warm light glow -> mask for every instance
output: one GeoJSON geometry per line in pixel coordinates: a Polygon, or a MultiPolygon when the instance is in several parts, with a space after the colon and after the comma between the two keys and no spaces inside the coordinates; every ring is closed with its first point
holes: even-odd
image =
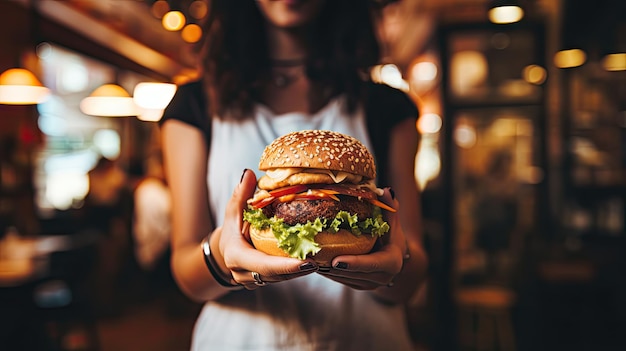
{"type": "Polygon", "coordinates": [[[121,86],[113,84],[105,84],[93,91],[89,97],[83,99],[80,104],[80,110],[87,115],[109,117],[116,117],[133,116],[137,114],[137,109],[132,97],[121,86]]]}
{"type": "Polygon", "coordinates": [[[169,4],[164,0],[157,0],[152,6],[151,11],[154,17],[161,19],[170,9],[169,4]]]}
{"type": "Polygon", "coordinates": [[[179,11],[170,11],[165,14],[162,19],[162,24],[165,29],[169,31],[177,31],[183,28],[186,22],[185,16],[179,11]]]}
{"type": "Polygon", "coordinates": [[[605,70],[610,71],[622,71],[626,70],[626,53],[617,53],[611,54],[605,56],[602,61],[603,66],[605,70]]]}
{"type": "Polygon", "coordinates": [[[89,190],[89,183],[87,174],[79,172],[73,169],[68,169],[64,170],[60,170],[49,174],[46,180],[45,195],[47,201],[56,209],[65,210],[69,209],[72,205],[74,199],[81,199],[85,197],[89,190]]]}
{"type": "Polygon", "coordinates": [[[165,108],[169,104],[177,89],[176,84],[166,83],[161,83],[143,82],[136,85],[133,96],[135,103],[138,108],[137,113],[138,120],[154,122],[159,121],[163,114],[165,108]]]}
{"type": "Polygon", "coordinates": [[[554,57],[554,62],[557,67],[562,68],[571,68],[580,66],[584,64],[586,60],[586,54],[583,50],[579,49],[571,49],[567,50],[563,50],[556,53],[554,57]]]}
{"type": "Polygon", "coordinates": [[[133,98],[137,106],[148,109],[164,109],[169,104],[177,89],[177,85],[170,83],[142,82],[135,86],[133,94],[133,98]]]}
{"type": "Polygon", "coordinates": [[[43,86],[39,80],[28,70],[19,68],[13,68],[7,70],[0,75],[0,103],[3,104],[17,105],[38,104],[44,101],[49,97],[50,93],[49,89],[43,86]]]}
{"type": "Polygon", "coordinates": [[[190,15],[196,19],[200,19],[204,18],[207,14],[208,12],[208,8],[205,2],[201,0],[196,0],[191,3],[189,7],[189,11],[190,15]]]}
{"type": "Polygon", "coordinates": [[[380,67],[380,78],[383,83],[388,85],[394,88],[402,90],[408,90],[408,83],[403,79],[402,74],[396,65],[392,64],[385,64],[380,67]]]}
{"type": "Polygon", "coordinates": [[[430,81],[434,80],[437,76],[437,66],[432,62],[419,62],[415,64],[411,70],[411,76],[413,80],[418,81],[430,81]]]}
{"type": "Polygon", "coordinates": [[[488,78],[488,63],[486,57],[482,52],[471,50],[465,50],[454,53],[451,59],[451,84],[453,92],[459,95],[466,95],[478,92],[488,78]]]}
{"type": "Polygon", "coordinates": [[[439,132],[442,126],[442,121],[441,117],[437,114],[433,113],[426,113],[419,118],[417,124],[418,131],[422,134],[434,134],[439,132]]]}
{"type": "Polygon", "coordinates": [[[523,76],[525,80],[529,83],[539,85],[544,83],[547,77],[547,72],[543,67],[536,65],[529,65],[524,68],[523,72],[523,76]]]}
{"type": "Polygon", "coordinates": [[[196,24],[189,24],[184,27],[181,33],[182,38],[185,42],[190,43],[195,43],[199,41],[202,37],[202,30],[200,26],[196,24]]]}
{"type": "Polygon", "coordinates": [[[468,149],[472,147],[476,144],[477,138],[475,129],[471,126],[467,125],[460,125],[455,128],[454,134],[454,139],[456,143],[459,147],[468,149]]]}
{"type": "Polygon", "coordinates": [[[438,144],[438,137],[434,134],[426,134],[421,138],[416,156],[414,174],[420,190],[424,190],[428,183],[439,175],[441,170],[441,159],[438,144]]]}
{"type": "Polygon", "coordinates": [[[145,122],[159,122],[162,117],[164,113],[164,109],[149,109],[138,107],[137,119],[138,119],[145,122]]]}
{"type": "Polygon", "coordinates": [[[524,12],[522,8],[518,6],[498,6],[500,7],[495,7],[489,10],[489,18],[492,23],[501,24],[505,24],[514,23],[519,21],[524,17],[524,12]]]}

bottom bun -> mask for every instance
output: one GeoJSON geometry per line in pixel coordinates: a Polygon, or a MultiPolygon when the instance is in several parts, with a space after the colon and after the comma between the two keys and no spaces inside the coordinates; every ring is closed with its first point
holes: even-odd
{"type": "MultiPolygon", "coordinates": [[[[355,255],[367,253],[371,251],[378,237],[367,234],[363,234],[357,236],[346,230],[341,229],[337,233],[333,233],[322,231],[315,236],[315,240],[319,245],[321,250],[312,257],[319,266],[326,267],[330,266],[333,258],[342,255],[355,255]]],[[[278,241],[270,228],[260,230],[250,226],[250,236],[253,244],[256,249],[270,255],[288,257],[289,255],[278,246],[278,241]]]]}

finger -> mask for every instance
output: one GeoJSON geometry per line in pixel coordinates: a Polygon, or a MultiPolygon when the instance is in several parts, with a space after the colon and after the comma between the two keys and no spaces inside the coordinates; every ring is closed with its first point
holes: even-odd
{"type": "Polygon", "coordinates": [[[312,261],[304,261],[294,258],[274,256],[268,255],[257,250],[252,250],[243,255],[236,255],[231,262],[231,270],[237,272],[243,272],[247,274],[251,271],[255,271],[272,281],[285,280],[291,277],[305,275],[318,270],[317,264],[312,261]]]}
{"type": "Polygon", "coordinates": [[[379,200],[393,208],[396,209],[396,212],[384,211],[383,210],[384,214],[389,214],[393,215],[397,214],[399,209],[400,205],[399,201],[396,199],[395,194],[391,188],[392,187],[385,187],[383,190],[383,195],[379,197],[379,200]]]}
{"type": "Polygon", "coordinates": [[[275,283],[300,277],[313,273],[318,269],[317,265],[312,261],[303,261],[297,260],[298,265],[296,270],[288,269],[286,274],[285,271],[284,266],[272,267],[271,263],[265,262],[261,264],[257,264],[255,268],[251,268],[258,274],[259,281],[254,278],[253,271],[243,268],[236,268],[232,270],[233,279],[244,286],[252,284],[259,286],[260,281],[268,283],[275,283]]]}
{"type": "Polygon", "coordinates": [[[358,290],[373,290],[383,285],[376,282],[368,281],[370,280],[357,279],[350,277],[340,276],[334,275],[329,272],[318,272],[322,275],[332,280],[358,290]]]}
{"type": "Polygon", "coordinates": [[[250,223],[246,221],[243,222],[242,233],[240,234],[242,234],[245,240],[249,242],[251,241],[249,229],[250,227],[250,223]]]}
{"type": "Polygon", "coordinates": [[[224,228],[224,232],[228,237],[224,240],[220,241],[220,249],[223,253],[224,249],[225,243],[232,239],[236,241],[246,241],[247,230],[243,225],[243,212],[247,205],[246,200],[251,197],[256,189],[256,176],[252,170],[245,169],[241,177],[240,182],[235,188],[231,197],[227,205],[223,228],[224,228]]]}
{"type": "MultiPolygon", "coordinates": [[[[399,211],[396,211],[395,213],[384,211],[383,216],[390,226],[390,232],[382,238],[383,243],[396,245],[401,248],[403,256],[406,251],[406,240],[400,224],[399,211]]],[[[393,191],[390,187],[385,187],[383,194],[380,198],[381,201],[399,210],[401,206],[393,191]]]]}
{"type": "Polygon", "coordinates": [[[243,172],[240,182],[235,188],[227,206],[226,215],[227,218],[234,218],[241,219],[243,215],[242,212],[247,206],[247,200],[253,196],[257,183],[256,176],[253,171],[246,169],[243,172]]]}
{"type": "Polygon", "coordinates": [[[396,245],[388,245],[383,246],[377,251],[363,255],[346,255],[335,257],[332,264],[332,269],[346,271],[344,272],[371,274],[374,273],[382,273],[393,276],[401,270],[402,266],[402,250],[396,245]]]}

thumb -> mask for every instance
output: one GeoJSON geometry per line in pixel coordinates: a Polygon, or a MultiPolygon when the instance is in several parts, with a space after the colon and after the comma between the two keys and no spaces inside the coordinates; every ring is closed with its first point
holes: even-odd
{"type": "MultiPolygon", "coordinates": [[[[245,235],[246,230],[243,227],[243,212],[247,205],[247,199],[252,197],[256,188],[257,181],[254,172],[248,169],[244,169],[240,182],[234,190],[232,195],[227,205],[224,221],[224,228],[230,228],[236,230],[237,233],[241,233],[245,235]]],[[[231,232],[233,231],[226,230],[226,232],[231,232]]]]}
{"type": "Polygon", "coordinates": [[[236,211],[241,217],[241,212],[246,208],[247,204],[247,200],[253,196],[256,189],[257,183],[257,179],[255,174],[252,170],[248,169],[244,169],[240,182],[233,192],[232,198],[229,203],[229,211],[231,208],[236,211]]]}

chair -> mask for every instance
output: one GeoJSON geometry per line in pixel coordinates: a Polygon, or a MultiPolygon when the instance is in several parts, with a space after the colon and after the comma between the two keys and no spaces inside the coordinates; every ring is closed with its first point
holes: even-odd
{"type": "Polygon", "coordinates": [[[493,350],[504,351],[516,351],[516,345],[515,336],[511,312],[517,296],[511,289],[494,286],[477,286],[475,287],[463,287],[458,289],[455,294],[459,315],[459,341],[461,350],[489,351],[493,350]]]}
{"type": "Polygon", "coordinates": [[[94,351],[99,349],[99,343],[95,317],[89,289],[87,285],[87,278],[92,272],[95,253],[93,246],[86,246],[50,253],[49,273],[34,286],[32,297],[37,310],[37,314],[45,332],[45,341],[49,346],[49,350],[71,350],[94,351]]]}

